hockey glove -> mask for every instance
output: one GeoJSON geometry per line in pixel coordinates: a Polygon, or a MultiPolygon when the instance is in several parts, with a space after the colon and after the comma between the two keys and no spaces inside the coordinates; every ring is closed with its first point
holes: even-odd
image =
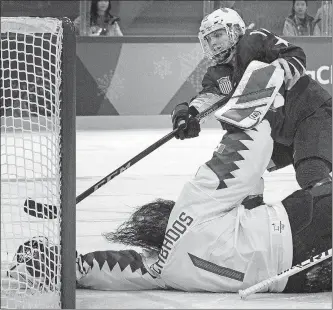
{"type": "Polygon", "coordinates": [[[59,249],[57,245],[55,245],[45,237],[41,236],[37,236],[30,239],[20,246],[15,254],[13,261],[10,265],[7,274],[8,276],[17,280],[27,287],[41,288],[53,290],[55,284],[57,284],[58,265],[59,255],[59,249]]]}
{"type": "Polygon", "coordinates": [[[175,137],[182,140],[186,138],[193,138],[198,136],[201,130],[199,121],[194,117],[199,113],[194,106],[189,107],[187,102],[185,102],[177,105],[174,109],[171,115],[173,125],[173,129],[179,129],[175,137]]]}

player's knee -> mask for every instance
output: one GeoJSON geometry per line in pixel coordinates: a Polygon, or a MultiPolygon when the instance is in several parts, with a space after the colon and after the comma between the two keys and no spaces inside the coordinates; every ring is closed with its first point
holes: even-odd
{"type": "Polygon", "coordinates": [[[317,157],[310,157],[312,158],[307,158],[300,161],[295,165],[296,177],[297,181],[301,188],[309,188],[313,186],[317,183],[326,178],[330,177],[330,172],[332,171],[332,167],[331,163],[324,159],[317,157]]]}

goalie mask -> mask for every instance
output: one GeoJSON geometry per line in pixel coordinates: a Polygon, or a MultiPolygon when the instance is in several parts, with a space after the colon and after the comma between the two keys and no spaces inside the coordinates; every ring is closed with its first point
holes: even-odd
{"type": "Polygon", "coordinates": [[[59,259],[58,247],[50,244],[49,240],[45,237],[39,236],[26,241],[23,245],[20,245],[8,270],[8,276],[17,280],[20,284],[20,286],[31,288],[48,290],[52,290],[57,281],[57,263],[59,259]]]}
{"type": "Polygon", "coordinates": [[[214,60],[218,63],[226,63],[230,61],[237,43],[242,35],[244,35],[246,28],[245,23],[236,11],[228,8],[221,8],[208,15],[202,20],[198,35],[202,49],[206,57],[214,60]]]}

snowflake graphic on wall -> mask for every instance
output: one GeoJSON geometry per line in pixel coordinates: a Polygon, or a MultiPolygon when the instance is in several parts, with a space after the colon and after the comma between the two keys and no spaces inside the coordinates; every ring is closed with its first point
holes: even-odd
{"type": "Polygon", "coordinates": [[[118,99],[124,94],[124,78],[121,77],[119,73],[115,73],[115,70],[110,69],[109,73],[105,74],[100,78],[96,79],[99,90],[98,95],[102,95],[106,98],[107,96],[110,101],[118,99]],[[111,81],[113,86],[111,92],[111,81]]]}
{"type": "Polygon", "coordinates": [[[169,61],[163,56],[160,61],[154,61],[154,72],[155,76],[156,74],[160,76],[163,79],[167,76],[172,74],[171,68],[171,64],[173,64],[169,61]]]}
{"type": "Polygon", "coordinates": [[[181,70],[181,77],[190,83],[198,93],[202,88],[201,84],[203,77],[207,70],[207,68],[213,64],[211,60],[207,58],[203,58],[203,55],[201,49],[195,48],[190,52],[185,54],[184,53],[179,55],[181,70]],[[198,63],[198,65],[193,71],[193,63],[198,63]]]}

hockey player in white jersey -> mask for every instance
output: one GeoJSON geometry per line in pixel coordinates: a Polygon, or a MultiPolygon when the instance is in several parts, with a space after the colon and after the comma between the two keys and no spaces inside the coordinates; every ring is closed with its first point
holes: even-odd
{"type": "MultiPolygon", "coordinates": [[[[99,251],[77,256],[77,282],[79,287],[107,290],[136,290],[169,288],[186,291],[233,292],[244,289],[291,267],[293,260],[293,253],[301,261],[330,248],[332,239],[330,190],[331,184],[328,179],[325,186],[318,186],[318,192],[301,190],[294,193],[282,201],[268,206],[261,201],[264,187],[262,176],[269,162],[273,147],[269,123],[264,121],[255,128],[226,134],[216,149],[212,158],[200,167],[194,177],[185,184],[176,202],[160,200],[147,204],[134,213],[129,221],[125,223],[115,232],[105,235],[110,242],[120,242],[124,244],[141,247],[144,251],[140,253],[133,250],[117,251],[99,251]]],[[[296,284],[286,279],[273,284],[266,289],[271,292],[296,291],[316,291],[331,288],[331,265],[321,269],[320,281],[316,285],[310,284],[305,273],[298,275],[296,284]]]]}
{"type": "MultiPolygon", "coordinates": [[[[331,181],[327,180],[327,184],[319,184],[310,190],[299,190],[289,196],[281,202],[271,205],[264,204],[262,198],[264,183],[262,176],[269,162],[272,153],[273,143],[269,122],[265,120],[254,128],[225,134],[210,159],[200,167],[194,177],[185,184],[176,202],[161,199],[140,207],[119,229],[104,236],[110,241],[138,247],[143,251],[130,250],[116,251],[106,250],[77,255],[76,267],[77,283],[78,287],[100,290],[132,290],[175,289],[185,291],[236,292],[275,275],[288,268],[330,248],[332,241],[331,181]]],[[[308,277],[310,270],[272,284],[265,290],[271,292],[313,292],[331,289],[331,262],[322,263],[315,276],[308,277]]],[[[10,269],[10,275],[17,279],[17,273],[25,273],[32,262],[29,254],[26,261],[21,247],[10,269]]],[[[46,243],[42,240],[29,245],[33,247],[46,248],[42,256],[50,260],[49,253],[58,251],[48,249],[46,243]]]]}

